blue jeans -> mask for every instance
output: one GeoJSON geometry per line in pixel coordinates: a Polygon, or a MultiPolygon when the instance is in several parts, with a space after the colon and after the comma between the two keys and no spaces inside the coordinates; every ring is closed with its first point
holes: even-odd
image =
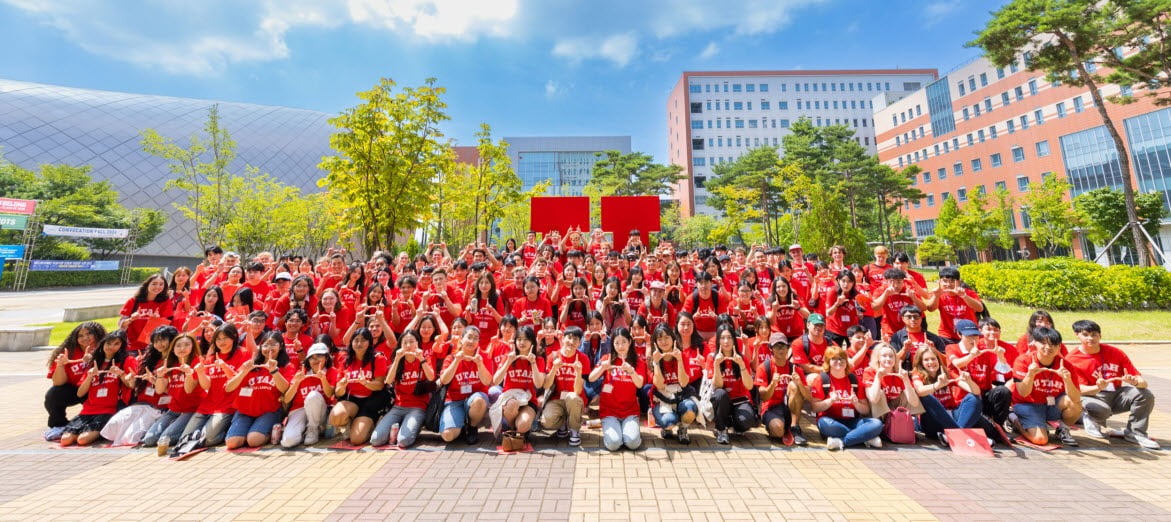
{"type": "Polygon", "coordinates": [[[640,416],[629,416],[624,418],[612,417],[606,417],[602,418],[603,443],[607,450],[616,451],[625,446],[632,450],[638,449],[641,444],[640,416]]]}
{"type": "Polygon", "coordinates": [[[949,410],[942,405],[937,398],[932,395],[925,396],[920,398],[925,411],[919,418],[923,433],[930,435],[941,433],[946,429],[969,428],[976,427],[981,418],[982,408],[982,401],[978,395],[968,394],[961,401],[957,408],[949,410]]]}
{"type": "MultiPolygon", "coordinates": [[[[194,413],[182,431],[181,436],[203,429],[205,445],[209,447],[216,446],[223,443],[225,439],[225,433],[233,419],[233,414],[225,413],[204,414],[194,413]]],[[[172,438],[170,443],[175,443],[179,438],[172,438]]]]}
{"type": "Polygon", "coordinates": [[[379,420],[372,432],[370,442],[372,446],[380,446],[388,443],[392,431],[395,426],[399,426],[397,444],[401,447],[408,447],[413,444],[422,427],[425,413],[422,408],[408,408],[400,406],[395,406],[379,420]]]}
{"type": "Polygon", "coordinates": [[[817,423],[819,432],[823,438],[833,437],[842,439],[846,447],[862,444],[871,439],[877,437],[882,433],[883,425],[881,420],[873,418],[836,419],[825,416],[821,416],[817,423]]]}
{"type": "Polygon", "coordinates": [[[178,441],[186,425],[194,413],[179,413],[168,410],[147,430],[142,442],[145,447],[153,447],[157,445],[160,440],[166,439],[168,443],[178,441]]]}
{"type": "Polygon", "coordinates": [[[657,425],[663,428],[674,426],[680,423],[683,416],[689,411],[694,414],[698,412],[698,408],[693,399],[687,398],[680,401],[675,407],[674,411],[661,411],[660,406],[656,405],[651,410],[657,425]]]}
{"type": "Polygon", "coordinates": [[[440,426],[439,431],[442,432],[452,428],[463,428],[467,421],[471,403],[474,399],[479,398],[483,400],[486,406],[490,406],[491,402],[488,395],[483,392],[476,392],[461,401],[450,401],[446,403],[440,417],[440,426]]]}
{"type": "Polygon", "coordinates": [[[250,433],[261,433],[268,437],[271,433],[274,425],[281,421],[281,412],[279,411],[269,412],[255,417],[244,414],[240,412],[236,412],[233,417],[225,438],[241,437],[245,437],[250,433]]]}
{"type": "MultiPolygon", "coordinates": [[[[1049,429],[1047,421],[1054,420],[1062,420],[1061,412],[1057,404],[1050,406],[1045,403],[1016,403],[1012,407],[1024,429],[1039,428],[1049,429]]],[[[1055,398],[1055,402],[1059,402],[1064,395],[1055,398]]]]}

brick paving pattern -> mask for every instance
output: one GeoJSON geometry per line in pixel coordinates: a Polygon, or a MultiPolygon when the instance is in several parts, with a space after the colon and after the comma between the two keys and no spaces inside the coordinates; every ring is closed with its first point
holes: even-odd
{"type": "MultiPolygon", "coordinates": [[[[214,449],[181,463],[156,458],[153,451],[118,448],[59,449],[39,439],[43,430],[44,354],[0,354],[0,390],[6,401],[0,412],[0,520],[510,520],[1035,520],[1171,519],[1171,451],[1145,451],[1121,440],[1098,441],[1075,432],[1082,446],[1045,453],[1029,449],[997,447],[995,459],[963,458],[932,443],[829,453],[807,420],[804,426],[812,441],[808,449],[775,446],[760,430],[734,437],[730,447],[716,444],[709,430],[694,429],[690,447],[659,439],[657,428],[644,428],[644,450],[611,453],[600,448],[600,430],[585,430],[581,448],[538,437],[531,453],[498,455],[485,432],[479,446],[444,445],[433,435],[424,435],[415,450],[328,450],[329,440],[313,448],[288,451],[272,448],[237,455],[214,449]]],[[[1151,433],[1166,446],[1171,442],[1171,346],[1126,347],[1158,398],[1151,433]]],[[[1110,426],[1121,427],[1125,417],[1116,416],[1110,426]]]]}

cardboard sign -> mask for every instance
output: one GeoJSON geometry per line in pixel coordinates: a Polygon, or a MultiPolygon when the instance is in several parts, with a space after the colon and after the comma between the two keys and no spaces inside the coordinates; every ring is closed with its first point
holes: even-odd
{"type": "Polygon", "coordinates": [[[608,232],[613,232],[613,248],[620,251],[626,247],[630,230],[637,229],[640,233],[643,245],[649,245],[649,233],[660,231],[661,227],[660,206],[659,196],[609,196],[601,198],[601,221],[602,229],[608,232]]]}
{"type": "Polygon", "coordinates": [[[565,236],[568,229],[573,228],[580,228],[583,232],[588,234],[590,227],[589,197],[535,197],[531,199],[530,218],[530,229],[540,234],[547,234],[555,229],[565,236]]]}
{"type": "Polygon", "coordinates": [[[945,436],[949,446],[953,452],[962,455],[982,457],[993,457],[994,453],[982,429],[966,428],[968,429],[949,429],[945,430],[945,436]]]}

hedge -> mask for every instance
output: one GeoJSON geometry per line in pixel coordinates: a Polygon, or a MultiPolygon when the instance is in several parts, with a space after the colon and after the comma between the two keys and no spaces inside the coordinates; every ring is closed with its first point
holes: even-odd
{"type": "MultiPolygon", "coordinates": [[[[121,270],[112,270],[108,271],[37,271],[29,272],[25,289],[59,287],[76,287],[100,285],[116,285],[120,283],[121,275],[121,270]]],[[[149,275],[159,272],[159,268],[136,268],[131,268],[130,284],[137,284],[146,279],[149,275]]],[[[9,291],[13,288],[15,272],[14,268],[11,264],[6,267],[0,280],[0,289],[9,291]]]]}
{"type": "Polygon", "coordinates": [[[961,278],[984,298],[1021,304],[1032,307],[1061,310],[1096,310],[1171,309],[1171,273],[1162,267],[1142,268],[1124,265],[1105,267],[1095,263],[1067,258],[1047,258],[1027,261],[979,263],[964,265],[961,269],[961,278]]]}

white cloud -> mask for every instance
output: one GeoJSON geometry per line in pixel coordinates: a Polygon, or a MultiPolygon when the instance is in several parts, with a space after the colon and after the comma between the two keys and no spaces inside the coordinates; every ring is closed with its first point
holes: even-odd
{"type": "Polygon", "coordinates": [[[546,98],[554,98],[565,93],[565,88],[557,81],[550,79],[545,84],[544,89],[546,98]]]}
{"type": "Polygon", "coordinates": [[[651,18],[652,29],[655,35],[661,38],[669,37],[697,30],[713,30],[732,28],[735,35],[746,35],[765,34],[774,32],[790,22],[792,11],[826,0],[743,0],[732,7],[722,2],[714,2],[702,0],[658,1],[651,18]]]}
{"type": "Polygon", "coordinates": [[[719,53],[720,49],[719,45],[713,41],[708,44],[701,52],[698,57],[699,59],[703,60],[711,58],[715,56],[719,53]]]}
{"type": "Polygon", "coordinates": [[[940,0],[928,4],[924,9],[925,25],[930,26],[936,24],[958,9],[961,5],[960,0],[940,0]]]}
{"type": "Polygon", "coordinates": [[[583,37],[563,39],[557,42],[552,49],[552,55],[565,58],[574,63],[592,59],[600,59],[607,60],[622,68],[629,64],[638,52],[638,37],[632,32],[602,37],[583,37]]]}

